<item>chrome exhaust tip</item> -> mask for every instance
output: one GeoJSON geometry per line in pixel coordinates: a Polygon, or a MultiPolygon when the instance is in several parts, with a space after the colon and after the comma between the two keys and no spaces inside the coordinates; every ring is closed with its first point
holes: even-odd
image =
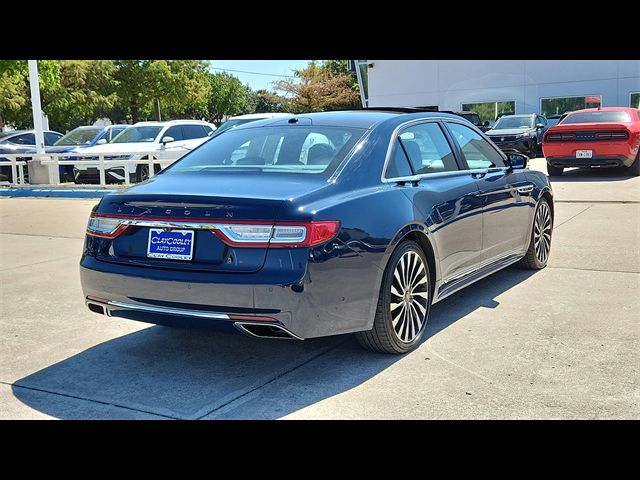
{"type": "Polygon", "coordinates": [[[97,303],[87,302],[86,303],[86,304],[89,310],[95,313],[101,314],[104,315],[106,314],[105,307],[102,305],[97,303]]]}
{"type": "Polygon", "coordinates": [[[234,326],[243,333],[252,337],[272,339],[299,340],[304,340],[300,337],[299,337],[280,325],[271,323],[257,322],[234,322],[234,326]]]}

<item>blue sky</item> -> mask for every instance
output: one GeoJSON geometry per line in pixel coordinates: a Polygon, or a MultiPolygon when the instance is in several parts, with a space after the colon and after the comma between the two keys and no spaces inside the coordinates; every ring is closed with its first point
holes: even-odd
{"type": "Polygon", "coordinates": [[[210,60],[210,67],[214,72],[218,72],[222,69],[239,78],[243,84],[248,84],[254,90],[262,89],[273,90],[272,82],[282,79],[293,74],[293,70],[303,68],[308,64],[309,60],[210,60]],[[254,72],[252,73],[242,73],[244,72],[254,72]]]}

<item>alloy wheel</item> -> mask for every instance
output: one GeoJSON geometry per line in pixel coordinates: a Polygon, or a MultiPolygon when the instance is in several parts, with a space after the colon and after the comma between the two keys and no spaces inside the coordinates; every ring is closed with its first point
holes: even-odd
{"type": "Polygon", "coordinates": [[[393,328],[399,340],[406,343],[413,341],[421,331],[425,324],[428,310],[428,303],[429,287],[426,269],[422,259],[414,250],[403,253],[395,268],[393,281],[391,285],[391,299],[390,306],[393,328]]]}
{"type": "Polygon", "coordinates": [[[140,176],[142,181],[147,180],[149,177],[149,169],[148,165],[142,165],[140,171],[140,176]]]}
{"type": "Polygon", "coordinates": [[[537,210],[534,226],[534,243],[536,258],[542,264],[546,264],[550,251],[552,224],[549,206],[545,202],[541,202],[537,210]]]}

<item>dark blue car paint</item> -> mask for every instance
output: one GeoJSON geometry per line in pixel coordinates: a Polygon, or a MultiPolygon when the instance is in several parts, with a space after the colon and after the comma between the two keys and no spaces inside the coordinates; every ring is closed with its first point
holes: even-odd
{"type": "MultiPolygon", "coordinates": [[[[380,179],[395,129],[411,120],[440,118],[471,125],[456,116],[438,113],[405,114],[365,112],[336,112],[301,115],[305,123],[358,126],[370,129],[351,154],[330,178],[313,175],[292,175],[262,176],[254,182],[250,173],[216,174],[167,174],[171,168],[128,190],[103,197],[97,212],[147,216],[167,216],[187,220],[226,218],[281,221],[340,220],[341,228],[335,239],[314,248],[252,250],[225,246],[215,265],[175,264],[173,269],[140,255],[108,262],[111,241],[87,235],[81,265],[81,278],[85,296],[145,305],[179,305],[179,308],[256,315],[266,312],[299,337],[304,338],[366,330],[372,326],[384,269],[396,245],[408,235],[417,235],[434,254],[434,302],[521,257],[527,250],[536,202],[543,195],[552,195],[545,174],[526,170],[493,169],[483,173],[463,171],[435,175],[417,182],[385,182],[380,179]],[[223,260],[230,256],[233,262],[244,262],[252,267],[243,272],[226,273],[223,260]],[[531,193],[518,193],[518,186],[534,185],[531,193]]],[[[125,311],[112,308],[110,314],[155,323],[182,323],[184,317],[125,311]]],[[[238,128],[257,128],[265,124],[286,124],[289,119],[259,121],[238,128]]],[[[120,246],[124,251],[142,248],[131,243],[120,246]]],[[[189,319],[189,323],[207,323],[189,319]]]]}

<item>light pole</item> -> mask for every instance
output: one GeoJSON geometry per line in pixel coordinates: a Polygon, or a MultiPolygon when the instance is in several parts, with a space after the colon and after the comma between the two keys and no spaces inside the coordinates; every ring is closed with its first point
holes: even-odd
{"type": "MultiPolygon", "coordinates": [[[[35,132],[36,154],[45,154],[41,103],[37,62],[36,60],[28,60],[30,87],[33,121],[35,132]]],[[[29,163],[29,183],[58,183],[58,169],[53,165],[49,165],[46,169],[40,164],[40,160],[35,161],[31,160],[29,163]],[[47,173],[45,179],[45,170],[47,173]]]]}

